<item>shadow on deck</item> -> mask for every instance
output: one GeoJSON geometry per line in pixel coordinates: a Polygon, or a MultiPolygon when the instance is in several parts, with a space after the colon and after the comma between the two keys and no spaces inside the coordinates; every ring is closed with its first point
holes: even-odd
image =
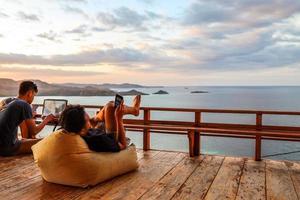
{"type": "Polygon", "coordinates": [[[146,151],[138,150],[138,155],[140,166],[139,170],[116,178],[91,188],[85,189],[71,187],[48,183],[43,180],[38,169],[34,163],[32,156],[21,156],[10,158],[4,158],[0,157],[0,199],[31,199],[128,199],[205,199],[299,199],[300,195],[300,162],[277,161],[265,160],[258,162],[245,158],[229,157],[202,155],[197,157],[191,158],[185,153],[161,151],[146,151]]]}

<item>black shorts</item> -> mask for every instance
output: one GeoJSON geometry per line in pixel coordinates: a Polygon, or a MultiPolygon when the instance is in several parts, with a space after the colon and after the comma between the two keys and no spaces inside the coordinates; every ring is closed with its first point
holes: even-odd
{"type": "Polygon", "coordinates": [[[10,146],[3,146],[5,147],[1,146],[0,149],[0,156],[13,156],[17,154],[19,150],[21,145],[21,141],[20,140],[16,140],[18,141],[14,144],[10,146]]]}
{"type": "Polygon", "coordinates": [[[96,129],[90,129],[87,135],[82,137],[84,139],[88,146],[90,150],[98,152],[116,152],[120,151],[120,148],[118,142],[115,140],[114,135],[113,133],[106,133],[102,130],[96,129]]]}

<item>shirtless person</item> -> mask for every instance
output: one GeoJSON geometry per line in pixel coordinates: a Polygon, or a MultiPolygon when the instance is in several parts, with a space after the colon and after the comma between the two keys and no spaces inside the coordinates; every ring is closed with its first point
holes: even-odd
{"type": "Polygon", "coordinates": [[[88,115],[81,106],[70,106],[64,110],[61,116],[60,123],[62,129],[67,133],[74,133],[80,135],[85,141],[90,149],[94,151],[101,152],[117,152],[126,148],[127,147],[127,143],[124,126],[123,125],[123,115],[130,114],[137,116],[139,113],[141,98],[140,96],[136,96],[133,102],[133,107],[125,106],[122,102],[116,109],[114,106],[114,102],[107,103],[93,119],[90,119],[88,115]],[[105,130],[96,128],[93,128],[99,121],[103,121],[105,124],[105,130]],[[93,127],[91,124],[92,121],[93,127]]]}
{"type": "Polygon", "coordinates": [[[45,126],[50,121],[54,120],[54,116],[52,115],[47,116],[44,121],[40,124],[36,126],[35,122],[30,104],[32,103],[34,98],[38,91],[37,86],[31,81],[24,81],[20,83],[19,89],[19,93],[17,98],[8,99],[1,101],[0,116],[0,156],[9,156],[26,153],[31,153],[31,146],[38,142],[38,139],[26,139],[18,140],[18,126],[20,126],[23,138],[34,138],[45,126]]]}

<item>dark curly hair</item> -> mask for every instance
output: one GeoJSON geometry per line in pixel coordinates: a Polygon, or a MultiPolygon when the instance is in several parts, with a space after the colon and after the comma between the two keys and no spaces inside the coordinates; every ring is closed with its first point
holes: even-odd
{"type": "Polygon", "coordinates": [[[77,133],[81,131],[85,126],[86,121],[85,120],[85,112],[84,107],[77,105],[75,106],[68,106],[62,113],[59,120],[59,124],[61,127],[61,129],[63,129],[67,131],[68,132],[77,133]]]}

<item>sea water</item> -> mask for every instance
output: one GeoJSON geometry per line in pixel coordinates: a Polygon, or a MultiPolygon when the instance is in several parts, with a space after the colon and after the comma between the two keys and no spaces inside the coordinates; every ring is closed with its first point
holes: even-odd
{"type": "MultiPolygon", "coordinates": [[[[247,86],[233,87],[225,86],[194,87],[184,86],[180,87],[148,88],[133,88],[127,89],[113,88],[117,91],[121,91],[134,89],[151,95],[142,95],[142,106],[165,107],[194,108],[233,109],[275,110],[278,111],[300,111],[300,86],[247,86]],[[165,95],[154,95],[153,93],[161,89],[170,93],[165,95]],[[206,91],[209,93],[191,93],[191,91],[206,91]]],[[[238,156],[254,156],[255,141],[247,139],[226,138],[218,137],[204,137],[201,137],[201,153],[212,154],[238,156]]],[[[262,158],[275,159],[300,160],[300,142],[275,141],[269,140],[263,140],[262,145],[262,158]]],[[[186,136],[180,135],[172,135],[155,133],[151,133],[151,149],[159,149],[181,151],[188,152],[188,140],[186,136]]],[[[214,114],[202,113],[202,122],[249,124],[255,124],[256,115],[226,114],[214,114]]],[[[114,99],[114,97],[101,97],[97,96],[89,97],[74,97],[58,96],[54,97],[40,96],[36,96],[34,103],[42,103],[45,98],[67,99],[70,104],[103,105],[107,102],[114,99]]],[[[273,125],[300,126],[300,116],[279,116],[263,115],[263,125],[273,125]]],[[[194,121],[194,113],[165,112],[151,111],[151,119],[194,121]]],[[[135,143],[137,147],[142,147],[142,134],[139,132],[127,132],[128,137],[135,143]]],[[[48,127],[41,132],[39,137],[43,137],[51,133],[53,127],[48,127]]],[[[125,104],[131,105],[133,96],[124,96],[125,104]]],[[[95,115],[95,110],[87,110],[91,115],[95,115]]],[[[135,118],[128,115],[126,118],[135,118]]],[[[142,118],[142,114],[138,118],[142,118]]]]}

